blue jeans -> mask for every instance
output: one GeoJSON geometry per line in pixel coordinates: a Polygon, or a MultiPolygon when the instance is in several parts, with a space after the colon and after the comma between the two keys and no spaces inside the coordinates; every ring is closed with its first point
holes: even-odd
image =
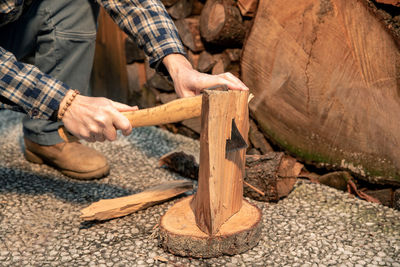
{"type": "MultiPolygon", "coordinates": [[[[62,81],[74,89],[78,89],[84,95],[89,95],[89,82],[93,61],[95,46],[98,7],[92,0],[36,0],[27,8],[18,20],[0,28],[0,46],[13,53],[19,60],[35,65],[42,71],[57,79],[62,81]]],[[[57,130],[61,123],[44,120],[33,120],[27,117],[23,121],[24,136],[33,142],[43,145],[53,145],[63,141],[59,136],[57,130]]]]}

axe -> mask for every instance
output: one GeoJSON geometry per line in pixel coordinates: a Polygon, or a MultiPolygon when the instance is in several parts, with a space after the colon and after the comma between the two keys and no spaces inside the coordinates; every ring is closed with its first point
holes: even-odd
{"type": "MultiPolygon", "coordinates": [[[[165,104],[150,108],[135,111],[121,112],[130,122],[133,127],[138,127],[149,126],[172,123],[200,116],[201,114],[202,100],[202,95],[198,95],[198,96],[182,98],[171,101],[165,104]]],[[[236,151],[242,149],[247,148],[247,144],[238,129],[234,120],[232,120],[231,134],[230,139],[226,139],[226,153],[236,151]]],[[[78,138],[69,133],[65,127],[61,126],[58,130],[60,137],[67,142],[77,141],[78,138]]],[[[227,87],[219,85],[207,89],[212,90],[227,90],[227,87]]]]}

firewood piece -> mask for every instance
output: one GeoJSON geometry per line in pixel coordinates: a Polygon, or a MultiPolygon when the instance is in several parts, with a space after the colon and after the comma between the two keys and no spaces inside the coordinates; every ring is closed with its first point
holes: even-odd
{"type": "Polygon", "coordinates": [[[377,3],[379,3],[391,5],[395,6],[400,7],[400,1],[398,0],[376,0],[377,3]]]}
{"type": "Polygon", "coordinates": [[[276,186],[278,199],[287,196],[292,190],[302,169],[303,169],[303,164],[300,163],[295,159],[287,155],[284,155],[279,165],[277,177],[277,182],[276,186]]]}
{"type": "Polygon", "coordinates": [[[255,16],[256,11],[258,3],[258,0],[238,0],[237,4],[242,15],[242,16],[253,17],[255,16]]]}
{"type": "Polygon", "coordinates": [[[177,20],[182,19],[188,17],[191,13],[192,12],[193,0],[178,0],[177,2],[168,8],[167,7],[167,11],[171,17],[177,20]]]}
{"type": "Polygon", "coordinates": [[[319,183],[329,186],[342,191],[346,191],[347,189],[348,181],[353,179],[353,177],[348,172],[344,171],[339,171],[335,172],[331,172],[323,175],[318,178],[319,183]]]}
{"type": "Polygon", "coordinates": [[[205,49],[201,39],[199,27],[199,18],[200,17],[196,16],[194,17],[190,17],[182,19],[175,21],[175,24],[178,31],[180,37],[184,45],[186,45],[191,51],[195,52],[199,52],[205,49]]]}
{"type": "Polygon", "coordinates": [[[205,72],[204,73],[211,71],[216,62],[215,58],[211,54],[206,51],[202,51],[204,52],[201,52],[199,58],[198,65],[197,69],[201,72],[205,72]]]}
{"type": "Polygon", "coordinates": [[[142,88],[146,82],[146,76],[144,63],[138,62],[134,62],[134,63],[126,65],[127,75],[128,76],[129,92],[131,97],[135,97],[136,96],[141,92],[142,88]]]}
{"type": "Polygon", "coordinates": [[[200,15],[202,10],[204,6],[204,2],[203,4],[202,0],[194,0],[193,4],[192,9],[191,15],[193,16],[200,15]]]}
{"type": "Polygon", "coordinates": [[[256,246],[261,237],[261,211],[255,206],[244,200],[241,209],[224,223],[217,234],[210,236],[199,229],[196,225],[195,217],[190,205],[193,197],[189,197],[182,200],[169,209],[165,215],[161,218],[160,225],[160,241],[161,245],[165,250],[177,255],[198,258],[205,258],[216,257],[224,255],[233,255],[244,252],[256,246]]]}
{"type": "Polygon", "coordinates": [[[228,72],[232,74],[236,77],[240,79],[240,63],[238,62],[232,62],[226,67],[225,72],[228,72]]]}
{"type": "Polygon", "coordinates": [[[243,178],[245,167],[245,149],[231,152],[226,152],[226,141],[231,138],[232,121],[234,121],[238,130],[244,139],[247,140],[248,127],[248,91],[229,91],[205,90],[203,93],[201,123],[200,150],[200,160],[198,190],[192,201],[191,205],[195,214],[197,224],[200,229],[209,235],[215,235],[223,224],[233,215],[241,209],[243,196],[243,178]]]}
{"type": "Polygon", "coordinates": [[[177,94],[175,93],[160,93],[159,96],[160,102],[163,104],[170,102],[178,98],[177,94]]]}
{"type": "Polygon", "coordinates": [[[245,196],[261,201],[277,201],[281,198],[288,195],[291,191],[303,166],[294,159],[288,156],[285,156],[282,152],[274,153],[276,152],[271,152],[264,155],[256,156],[258,155],[246,155],[246,172],[245,181],[256,187],[265,193],[265,197],[245,187],[244,190],[245,196]]]}
{"type": "Polygon", "coordinates": [[[223,53],[226,54],[231,62],[238,62],[240,61],[240,57],[241,55],[242,49],[238,48],[227,48],[229,49],[225,49],[223,53]]]}
{"type": "Polygon", "coordinates": [[[199,117],[195,118],[193,118],[182,121],[181,123],[188,128],[192,130],[198,134],[200,134],[201,130],[201,118],[199,117]]]}
{"type": "Polygon", "coordinates": [[[398,82],[399,72],[399,48],[391,35],[385,30],[380,21],[367,8],[362,1],[335,0],[327,1],[308,0],[304,1],[289,0],[285,1],[274,0],[272,1],[260,1],[252,29],[246,41],[241,60],[241,71],[243,81],[258,98],[250,103],[250,109],[262,131],[280,146],[306,162],[348,171],[369,182],[384,184],[400,185],[399,173],[400,169],[400,123],[393,123],[391,114],[400,114],[398,82]]]}
{"type": "Polygon", "coordinates": [[[166,183],[152,187],[140,193],[128,196],[112,199],[104,199],[94,203],[87,207],[81,210],[82,215],[79,217],[85,221],[94,220],[105,220],[120,217],[149,207],[162,202],[176,196],[193,189],[193,184],[189,181],[171,181],[166,183]]]}
{"type": "Polygon", "coordinates": [[[133,63],[134,62],[143,62],[145,59],[145,55],[143,50],[139,48],[137,44],[130,38],[126,38],[125,41],[125,47],[126,63],[129,64],[133,63]]]}
{"type": "Polygon", "coordinates": [[[181,151],[173,151],[164,155],[159,159],[158,163],[160,167],[165,166],[169,169],[185,177],[197,180],[198,176],[199,167],[194,156],[185,153],[181,151]]]}
{"type": "Polygon", "coordinates": [[[400,188],[399,188],[394,191],[393,200],[393,208],[397,210],[400,210],[400,188]]]}
{"type": "Polygon", "coordinates": [[[249,140],[250,140],[251,143],[255,148],[260,150],[262,154],[265,154],[269,152],[272,152],[273,150],[271,146],[267,141],[262,133],[259,131],[257,126],[253,120],[250,120],[249,140]]]}
{"type": "Polygon", "coordinates": [[[363,192],[372,197],[378,199],[381,203],[381,204],[386,206],[389,207],[393,207],[393,199],[394,195],[393,194],[394,192],[392,188],[383,188],[385,189],[380,189],[372,190],[372,189],[364,191],[363,192]]]}
{"type": "Polygon", "coordinates": [[[161,90],[159,91],[169,92],[173,92],[174,90],[174,86],[172,82],[170,81],[165,77],[157,73],[153,73],[155,74],[148,80],[147,81],[147,85],[154,88],[161,90]]]}
{"type": "Polygon", "coordinates": [[[236,46],[242,44],[245,36],[245,30],[240,13],[233,0],[208,0],[205,5],[202,11],[200,21],[200,29],[201,35],[207,43],[208,43],[220,46],[236,46]]]}
{"type": "Polygon", "coordinates": [[[175,4],[178,0],[161,0],[161,1],[164,5],[165,7],[169,7],[175,4]]]}
{"type": "Polygon", "coordinates": [[[212,69],[212,74],[214,75],[221,74],[227,71],[227,69],[230,64],[231,63],[227,54],[221,53],[222,54],[217,54],[213,56],[216,63],[215,64],[212,69]]]}
{"type": "Polygon", "coordinates": [[[190,62],[194,69],[197,69],[198,65],[198,61],[199,61],[200,54],[193,53],[190,49],[187,53],[189,62],[190,62]]]}

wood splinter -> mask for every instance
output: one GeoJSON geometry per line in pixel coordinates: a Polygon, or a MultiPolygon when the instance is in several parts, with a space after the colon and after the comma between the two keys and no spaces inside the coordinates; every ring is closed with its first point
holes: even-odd
{"type": "Polygon", "coordinates": [[[87,207],[81,210],[82,215],[79,217],[85,221],[98,220],[105,220],[124,216],[129,214],[149,207],[193,189],[193,183],[190,181],[171,181],[150,188],[142,192],[128,196],[111,199],[104,199],[94,203],[87,207]]]}

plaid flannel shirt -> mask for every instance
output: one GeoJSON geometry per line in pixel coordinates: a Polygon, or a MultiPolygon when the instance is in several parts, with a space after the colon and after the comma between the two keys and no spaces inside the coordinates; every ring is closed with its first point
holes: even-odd
{"type": "MultiPolygon", "coordinates": [[[[96,0],[111,16],[121,29],[125,31],[146,53],[149,57],[150,66],[160,71],[165,72],[165,68],[161,62],[162,58],[169,54],[176,53],[185,54],[183,46],[180,40],[175,26],[166,11],[165,8],[159,0],[96,0]]],[[[0,47],[0,109],[5,108],[23,112],[34,118],[40,118],[49,119],[58,108],[61,101],[69,88],[67,85],[43,73],[37,68],[31,65],[22,63],[17,61],[13,54],[0,47]]],[[[32,1],[26,0],[4,0],[0,2],[0,27],[15,20],[20,16],[25,5],[32,1]]]]}

